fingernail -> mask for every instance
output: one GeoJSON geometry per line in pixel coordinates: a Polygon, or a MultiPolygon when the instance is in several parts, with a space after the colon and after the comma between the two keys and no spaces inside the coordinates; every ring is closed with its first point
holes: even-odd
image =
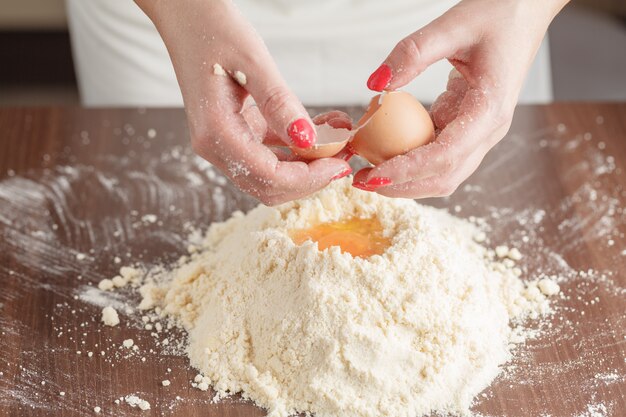
{"type": "Polygon", "coordinates": [[[388,178],[382,177],[375,177],[364,183],[362,182],[351,184],[363,190],[369,191],[373,191],[378,188],[383,187],[387,185],[391,185],[392,181],[388,178]]]}
{"type": "Polygon", "coordinates": [[[365,183],[365,187],[366,186],[371,189],[377,189],[377,188],[390,185],[392,183],[391,179],[384,177],[374,177],[365,183]]]}
{"type": "Polygon", "coordinates": [[[384,177],[375,177],[366,182],[353,182],[352,186],[367,191],[373,191],[381,187],[391,185],[392,181],[388,178],[384,177]]]}
{"type": "Polygon", "coordinates": [[[352,186],[359,189],[370,192],[374,190],[373,189],[367,186],[365,183],[361,182],[353,182],[352,186]]]}
{"type": "Polygon", "coordinates": [[[372,90],[380,92],[384,90],[388,85],[392,77],[392,72],[390,67],[386,64],[382,64],[376,71],[371,74],[367,82],[367,87],[372,90]]]}
{"type": "Polygon", "coordinates": [[[345,169],[338,174],[333,177],[332,177],[331,181],[334,181],[344,177],[352,173],[352,169],[353,168],[349,167],[345,169]]]}
{"type": "Polygon", "coordinates": [[[287,132],[294,145],[300,148],[309,148],[313,146],[315,142],[315,131],[308,121],[304,118],[300,118],[291,123],[288,128],[287,132]]]}

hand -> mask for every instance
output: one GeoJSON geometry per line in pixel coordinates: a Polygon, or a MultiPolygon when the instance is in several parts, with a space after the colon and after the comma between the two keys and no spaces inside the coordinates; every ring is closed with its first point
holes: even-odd
{"type": "Polygon", "coordinates": [[[450,195],[478,166],[487,152],[504,137],[509,128],[521,86],[551,20],[567,1],[561,0],[464,0],[433,22],[402,40],[368,81],[368,87],[376,91],[396,89],[405,85],[436,61],[446,58],[455,68],[451,71],[445,92],[438,97],[430,108],[437,134],[435,141],[376,166],[359,171],[355,176],[354,183],[357,187],[392,197],[420,198],[450,195]]]}
{"type": "Polygon", "coordinates": [[[307,195],[325,186],[333,179],[350,173],[349,164],[340,158],[325,158],[308,163],[293,160],[281,152],[273,152],[265,143],[277,143],[307,148],[314,145],[316,137],[312,122],[303,106],[286,85],[260,37],[236,9],[232,2],[227,0],[199,1],[195,0],[162,1],[148,0],[137,0],[138,4],[154,22],[168,48],[182,92],[194,150],[225,173],[239,188],[270,206],[307,195]],[[247,99],[250,94],[258,106],[247,99]]]}

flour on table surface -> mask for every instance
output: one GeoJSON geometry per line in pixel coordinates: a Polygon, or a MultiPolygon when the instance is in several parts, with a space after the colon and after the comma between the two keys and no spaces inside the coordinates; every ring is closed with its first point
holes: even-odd
{"type": "MultiPolygon", "coordinates": [[[[25,352],[31,359],[27,366],[19,365],[0,348],[0,406],[54,412],[60,409],[91,411],[73,390],[72,375],[57,371],[54,382],[47,370],[48,358],[93,361],[97,358],[105,369],[133,365],[139,373],[143,363],[168,361],[168,366],[178,372],[172,361],[184,355],[185,337],[157,314],[148,314],[154,329],[144,330],[143,313],[135,310],[137,299],[131,286],[99,291],[98,282],[116,277],[120,265],[144,263],[148,276],[173,259],[140,259],[142,245],[161,245],[165,252],[179,255],[190,245],[202,249],[202,234],[189,232],[206,228],[206,217],[225,220],[235,208],[251,209],[254,203],[226,186],[227,181],[211,165],[182,147],[172,146],[155,158],[142,160],[140,169],[129,169],[128,163],[142,157],[133,150],[122,157],[100,156],[97,171],[88,163],[72,162],[29,172],[7,171],[7,177],[0,181],[0,224],[4,229],[3,242],[15,266],[0,264],[1,279],[18,282],[12,293],[0,293],[0,306],[31,291],[44,291],[57,301],[53,312],[47,316],[53,333],[46,346],[25,346],[25,352]],[[145,349],[141,352],[118,348],[123,339],[111,339],[111,329],[99,323],[101,308],[111,304],[122,317],[124,326],[145,349]],[[97,201],[111,208],[111,218],[92,220],[87,213],[75,209],[83,198],[97,201]],[[72,324],[73,309],[91,313],[93,320],[72,324]],[[69,292],[60,279],[73,274],[76,290],[69,292]],[[85,335],[94,333],[101,338],[100,346],[90,345],[85,335]],[[157,223],[141,221],[144,214],[157,215],[157,223]],[[77,246],[79,236],[87,237],[86,246],[77,246]],[[178,218],[189,220],[184,226],[171,221],[178,218]],[[115,266],[108,270],[101,268],[107,262],[115,266]],[[53,395],[60,401],[49,402],[48,395],[53,395]],[[75,256],[79,253],[86,257],[78,262],[75,256]],[[162,331],[156,331],[156,322],[161,323],[162,331]],[[77,306],[72,297],[85,303],[77,306]],[[76,345],[84,354],[76,355],[76,345]]],[[[537,337],[513,349],[513,358],[495,382],[499,395],[513,394],[518,387],[559,387],[559,392],[589,401],[587,407],[570,412],[567,417],[605,411],[606,416],[617,416],[623,405],[602,399],[623,389],[626,376],[623,357],[603,348],[623,344],[626,320],[622,311],[604,312],[601,320],[593,312],[602,311],[607,301],[625,297],[622,275],[625,256],[624,238],[620,231],[624,223],[623,190],[619,185],[600,192],[599,184],[618,180],[624,171],[611,156],[609,146],[601,146],[602,136],[571,133],[564,127],[545,129],[523,137],[512,135],[500,157],[484,164],[481,170],[487,176],[499,172],[528,145],[540,156],[545,148],[576,149],[589,145],[582,160],[570,167],[570,176],[579,179],[572,195],[553,207],[531,199],[525,207],[482,207],[481,196],[491,192],[516,193],[529,183],[538,184],[543,180],[530,171],[497,191],[471,182],[462,186],[455,196],[464,218],[479,216],[474,220],[486,227],[475,239],[493,247],[500,245],[518,248],[524,257],[517,264],[523,280],[548,277],[558,283],[561,290],[554,305],[556,312],[549,320],[535,323],[537,337]],[[616,262],[606,271],[589,270],[584,264],[561,256],[585,243],[576,237],[581,224],[589,226],[588,238],[616,262]],[[576,356],[538,362],[536,355],[551,351],[562,341],[576,344],[576,356]],[[546,222],[557,223],[564,236],[550,242],[551,250],[537,235],[546,222]],[[490,229],[512,231],[506,239],[495,241],[490,229]],[[577,330],[583,326],[589,330],[584,336],[577,330]],[[575,204],[587,209],[574,212],[575,204]]],[[[21,320],[0,315],[0,336],[5,340],[18,340],[33,330],[21,320]]],[[[214,394],[209,393],[206,402],[164,394],[159,400],[164,415],[175,415],[178,404],[211,404],[214,394]]],[[[113,137],[128,145],[139,139],[133,125],[112,126],[113,137]]],[[[490,387],[476,398],[477,410],[492,405],[500,409],[490,387]]],[[[138,410],[127,406],[116,408],[116,415],[137,415],[138,410]]],[[[106,379],[95,373],[93,381],[106,389],[106,379]]],[[[85,147],[93,141],[86,131],[80,139],[85,147]]],[[[159,129],[159,138],[168,138],[169,132],[159,129]]],[[[110,391],[112,399],[125,393],[110,391]]],[[[82,391],[95,395],[87,385],[82,391]]],[[[97,404],[109,413],[106,404],[97,404]]]]}

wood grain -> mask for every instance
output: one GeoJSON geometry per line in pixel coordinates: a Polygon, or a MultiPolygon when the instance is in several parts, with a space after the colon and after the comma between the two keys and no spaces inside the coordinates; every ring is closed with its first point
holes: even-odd
{"type": "MultiPolygon", "coordinates": [[[[101,324],[99,302],[87,288],[115,275],[120,265],[135,259],[150,265],[175,261],[185,250],[186,222],[201,227],[228,217],[233,210],[248,210],[256,203],[230,186],[222,187],[196,163],[188,146],[188,136],[183,110],[44,108],[0,108],[0,369],[0,416],[81,416],[94,414],[93,407],[100,406],[102,415],[262,416],[264,411],[234,398],[212,404],[210,395],[189,386],[195,374],[184,356],[164,353],[138,319],[122,315],[123,325],[111,329],[101,324]],[[144,412],[114,403],[115,398],[134,393],[152,403],[152,410],[144,412]],[[130,336],[141,348],[128,358],[120,343],[130,336]],[[157,214],[157,224],[141,220],[144,214],[157,214]],[[168,388],[159,384],[164,378],[173,382],[168,388]],[[223,195],[218,200],[214,195],[218,187],[223,195]]],[[[484,217],[492,227],[491,244],[517,244],[527,256],[522,260],[525,280],[547,273],[561,276],[564,298],[557,300],[557,313],[544,324],[542,336],[519,349],[512,366],[478,400],[475,411],[492,416],[577,416],[581,415],[624,416],[626,408],[626,237],[626,104],[573,103],[518,107],[509,136],[490,152],[477,172],[450,198],[425,201],[464,216],[484,217]],[[591,270],[590,277],[575,272],[591,270]]],[[[346,109],[357,118],[363,109],[346,109]]]]}

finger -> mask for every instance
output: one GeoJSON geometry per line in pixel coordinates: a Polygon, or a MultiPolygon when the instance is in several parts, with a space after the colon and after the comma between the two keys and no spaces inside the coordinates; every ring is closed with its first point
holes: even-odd
{"type": "Polygon", "coordinates": [[[303,162],[283,162],[267,147],[254,139],[254,134],[240,111],[241,105],[240,99],[232,91],[232,81],[226,77],[208,79],[209,91],[219,91],[222,98],[212,110],[212,123],[204,131],[204,135],[194,135],[193,145],[197,153],[214,164],[241,188],[264,202],[272,201],[273,196],[288,193],[299,196],[307,195],[328,184],[333,178],[350,169],[349,165],[343,160],[332,158],[320,159],[308,164],[303,162]]]}
{"type": "Polygon", "coordinates": [[[333,158],[323,158],[308,163],[304,162],[277,162],[275,180],[262,179],[257,182],[249,182],[249,187],[246,191],[260,199],[264,204],[273,205],[307,196],[319,190],[327,185],[332,181],[347,175],[351,172],[349,165],[341,160],[333,158]]]}
{"type": "Polygon", "coordinates": [[[303,105],[287,86],[265,46],[259,38],[258,44],[254,50],[254,55],[248,54],[239,54],[237,61],[229,64],[232,75],[252,96],[256,102],[260,111],[267,123],[268,129],[274,132],[285,144],[292,145],[302,148],[309,148],[315,144],[316,135],[313,123],[303,105]]]}
{"type": "MultiPolygon", "coordinates": [[[[303,193],[297,190],[295,191],[289,192],[276,196],[272,197],[272,204],[278,204],[287,201],[294,200],[305,196],[311,193],[319,190],[327,185],[331,182],[339,179],[344,177],[348,175],[352,172],[349,166],[344,169],[338,174],[334,176],[327,182],[317,186],[313,191],[303,193]]],[[[315,162],[320,161],[319,159],[315,162]]]]}
{"type": "Polygon", "coordinates": [[[253,105],[246,107],[244,103],[244,110],[241,112],[244,118],[250,127],[257,141],[261,142],[267,146],[274,147],[285,146],[285,143],[272,131],[267,128],[267,123],[256,105],[253,105]]]}
{"type": "Polygon", "coordinates": [[[429,66],[442,59],[454,56],[456,52],[472,41],[463,25],[455,24],[445,14],[423,28],[402,39],[394,48],[382,64],[369,78],[367,84],[368,88],[375,91],[392,90],[402,87],[412,80],[429,66]]]}
{"type": "Polygon", "coordinates": [[[368,175],[372,168],[368,167],[369,168],[364,168],[360,170],[354,175],[353,179],[353,183],[365,183],[368,175]]]}
{"type": "MultiPolygon", "coordinates": [[[[264,141],[268,133],[267,124],[264,118],[256,105],[245,106],[244,103],[244,108],[241,113],[244,119],[250,128],[256,140],[260,142],[264,141]]],[[[282,140],[280,143],[282,144],[282,140]]]]}
{"type": "Polygon", "coordinates": [[[455,169],[477,148],[492,135],[496,127],[490,115],[490,109],[485,96],[481,91],[472,89],[464,96],[457,118],[448,124],[441,132],[435,141],[415,149],[406,154],[395,157],[373,168],[367,175],[366,182],[375,181],[376,178],[386,178],[396,185],[415,180],[437,175],[447,174],[455,169]]]}
{"type": "Polygon", "coordinates": [[[463,99],[469,88],[469,85],[456,69],[452,69],[450,77],[448,81],[446,91],[439,96],[431,106],[430,110],[435,126],[438,130],[442,130],[453,120],[457,117],[463,99]]]}
{"type": "Polygon", "coordinates": [[[467,179],[478,167],[489,149],[482,147],[475,150],[471,156],[456,170],[448,174],[434,176],[404,183],[396,186],[385,187],[375,191],[383,196],[398,198],[400,197],[417,199],[435,197],[442,197],[451,195],[465,179],[467,179]]]}

